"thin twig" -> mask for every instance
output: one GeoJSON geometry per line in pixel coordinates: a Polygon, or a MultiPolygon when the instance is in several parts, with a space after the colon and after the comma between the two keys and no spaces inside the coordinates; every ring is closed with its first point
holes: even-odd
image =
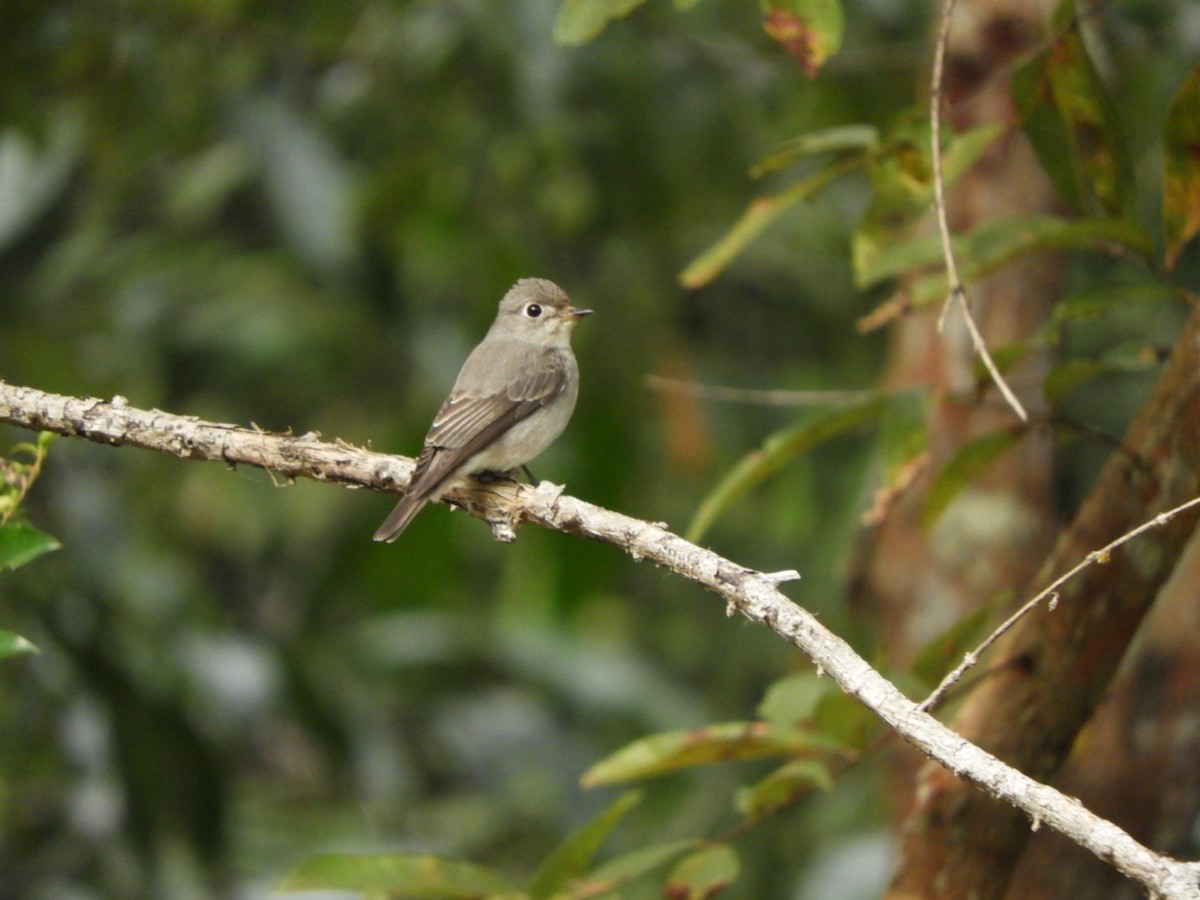
{"type": "Polygon", "coordinates": [[[1061,586],[1090,565],[1106,563],[1114,550],[1136,537],[1150,530],[1164,525],[1177,515],[1200,504],[1200,496],[1159,514],[1101,548],[1088,553],[1082,561],[1055,580],[1023,605],[972,651],[965,655],[963,661],[943,679],[936,689],[920,705],[920,709],[927,712],[936,707],[946,694],[995,642],[1021,619],[1030,613],[1044,600],[1051,597],[1051,610],[1057,599],[1057,591],[1061,586]]]}
{"type": "Polygon", "coordinates": [[[647,375],[644,382],[651,390],[667,393],[681,393],[704,400],[767,406],[815,406],[848,404],[861,402],[875,395],[873,391],[833,390],[829,391],[775,390],[746,389],[704,384],[656,375],[647,375]]]}
{"type": "Polygon", "coordinates": [[[942,333],[951,305],[956,299],[966,322],[974,347],[981,357],[992,379],[1009,405],[1023,421],[1028,421],[1028,414],[1001,374],[992,357],[970,311],[966,290],[961,280],[953,250],[946,206],[944,177],[941,150],[941,105],[945,57],[955,0],[944,0],[934,56],[931,90],[931,109],[930,113],[931,143],[936,215],[950,289],[938,322],[938,332],[942,333]]]}
{"type": "Polygon", "coordinates": [[[965,287],[959,283],[952,291],[949,300],[956,296],[974,345],[991,377],[1006,401],[1022,420],[1027,422],[1030,417],[1000,372],[989,351],[970,310],[965,287]]]}

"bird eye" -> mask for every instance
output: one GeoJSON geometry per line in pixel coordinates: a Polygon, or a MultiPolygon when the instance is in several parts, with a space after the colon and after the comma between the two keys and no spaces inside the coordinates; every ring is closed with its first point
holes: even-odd
{"type": "Polygon", "coordinates": [[[542,309],[540,305],[535,303],[530,303],[525,309],[526,315],[531,318],[538,318],[542,313],[542,309]]]}

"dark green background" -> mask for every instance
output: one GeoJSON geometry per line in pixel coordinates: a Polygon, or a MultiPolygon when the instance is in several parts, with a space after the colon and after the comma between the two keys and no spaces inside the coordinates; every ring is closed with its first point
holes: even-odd
{"type": "MultiPolygon", "coordinates": [[[[923,4],[850,4],[845,50],[814,82],[761,31],[756,6],[707,2],[684,14],[653,2],[582,49],[552,44],[552,2],[19,2],[0,7],[0,163],[19,167],[0,179],[0,378],[70,395],[125,396],[132,405],[416,454],[430,418],[508,286],[522,275],[550,277],[596,314],[576,331],[584,386],[571,428],[534,469],[582,498],[682,530],[715,479],[796,411],[705,403],[683,421],[702,427],[684,442],[644,378],[651,373],[752,388],[859,388],[875,381],[884,345],[852,327],[880,299],[851,290],[848,241],[869,199],[865,181],[850,179],[788,215],[712,286],[691,294],[678,287],[677,273],[735,220],[756,192],[788,183],[788,173],[755,186],[745,172],[783,140],[818,128],[861,122],[882,127],[917,98],[928,60],[923,4]]],[[[767,684],[806,662],[767,631],[725,616],[722,601],[615,550],[528,527],[504,547],[476,520],[430,507],[394,546],[369,540],[393,499],[319,484],[280,485],[264,473],[61,440],[29,502],[29,518],[65,546],[0,582],[0,627],[29,636],[44,652],[0,665],[0,896],[262,896],[290,865],[318,850],[424,850],[472,859],[525,879],[555,842],[614,796],[576,785],[590,764],[644,733],[753,716],[767,684]]],[[[705,542],[748,567],[802,571],[789,594],[844,632],[841,577],[858,514],[868,503],[870,446],[845,437],[804,458],[737,505],[705,542]]],[[[808,864],[846,848],[855,870],[878,866],[877,844],[851,842],[876,827],[875,773],[853,770],[838,787],[741,838],[738,897],[791,897],[808,864]]],[[[1163,110],[1188,61],[1187,4],[1122,4],[1114,62],[1126,102],[1136,151],[1161,124],[1139,110],[1163,110]]],[[[713,835],[734,822],[732,791],[767,769],[733,765],[660,780],[615,840],[618,849],[672,838],[713,835]]]]}

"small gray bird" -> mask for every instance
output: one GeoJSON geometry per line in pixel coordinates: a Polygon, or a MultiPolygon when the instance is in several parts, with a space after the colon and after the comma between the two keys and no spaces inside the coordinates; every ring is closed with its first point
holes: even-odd
{"type": "Polygon", "coordinates": [[[481,343],[468,356],[449,395],[431,425],[406,493],[374,535],[375,541],[394,541],[424,506],[465,481],[467,476],[484,472],[505,473],[523,466],[542,452],[562,433],[575,407],[579,381],[578,367],[569,343],[575,323],[592,311],[574,308],[564,290],[548,280],[530,278],[519,280],[501,300],[497,317],[481,343]]]}

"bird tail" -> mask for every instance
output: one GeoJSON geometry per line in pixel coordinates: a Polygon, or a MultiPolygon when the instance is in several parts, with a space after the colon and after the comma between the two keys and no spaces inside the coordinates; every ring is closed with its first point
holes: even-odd
{"type": "Polygon", "coordinates": [[[392,542],[403,532],[428,501],[427,497],[419,496],[413,491],[401,498],[401,499],[387,518],[374,534],[374,541],[392,542]]]}

